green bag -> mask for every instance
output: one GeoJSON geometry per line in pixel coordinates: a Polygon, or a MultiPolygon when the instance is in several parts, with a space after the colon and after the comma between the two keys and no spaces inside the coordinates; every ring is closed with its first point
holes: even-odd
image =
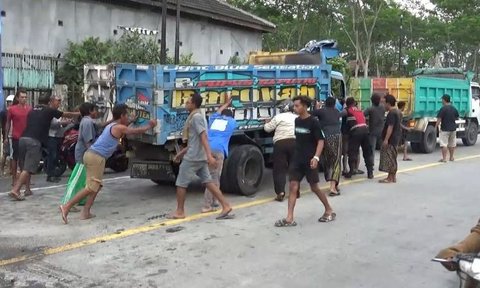
{"type": "MultiPolygon", "coordinates": [[[[67,183],[67,187],[61,201],[64,206],[68,201],[69,201],[80,191],[85,188],[86,182],[86,170],[84,165],[80,163],[77,163],[74,168],[71,174],[67,183]]],[[[78,205],[84,206],[87,198],[83,198],[78,205]]]]}

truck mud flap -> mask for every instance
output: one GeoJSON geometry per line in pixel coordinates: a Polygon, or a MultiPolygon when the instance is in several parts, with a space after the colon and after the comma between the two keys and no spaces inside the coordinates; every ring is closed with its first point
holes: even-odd
{"type": "Polygon", "coordinates": [[[153,179],[157,180],[168,181],[174,181],[176,177],[175,169],[170,162],[164,161],[134,161],[132,164],[130,174],[131,178],[153,179]]]}

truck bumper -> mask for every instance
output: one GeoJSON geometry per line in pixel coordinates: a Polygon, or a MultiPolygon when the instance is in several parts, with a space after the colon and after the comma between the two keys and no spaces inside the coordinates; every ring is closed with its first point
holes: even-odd
{"type": "Polygon", "coordinates": [[[161,181],[175,181],[176,177],[175,168],[171,162],[165,161],[154,161],[134,160],[131,167],[130,174],[131,178],[136,178],[149,179],[161,181]]]}

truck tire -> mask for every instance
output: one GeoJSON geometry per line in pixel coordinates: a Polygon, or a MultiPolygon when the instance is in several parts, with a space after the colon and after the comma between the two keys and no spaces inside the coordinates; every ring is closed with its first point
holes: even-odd
{"type": "Polygon", "coordinates": [[[416,153],[423,153],[422,150],[421,143],[411,142],[410,144],[413,152],[416,153]]]}
{"type": "Polygon", "coordinates": [[[429,125],[426,129],[421,144],[421,152],[424,153],[429,154],[433,152],[435,150],[437,142],[437,134],[435,130],[434,126],[429,125]]]}
{"type": "Polygon", "coordinates": [[[478,124],[474,122],[470,122],[465,132],[465,136],[466,137],[462,138],[462,141],[465,146],[472,146],[476,144],[478,135],[478,124]]]}
{"type": "Polygon", "coordinates": [[[247,144],[245,145],[240,145],[235,147],[230,151],[225,171],[221,173],[224,175],[222,188],[224,192],[239,194],[246,196],[250,196],[256,193],[262,181],[264,170],[264,160],[263,155],[259,148],[253,145],[247,144]]]}

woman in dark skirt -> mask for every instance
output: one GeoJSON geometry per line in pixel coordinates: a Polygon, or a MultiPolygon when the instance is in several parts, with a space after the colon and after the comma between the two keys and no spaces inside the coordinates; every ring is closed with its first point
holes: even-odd
{"type": "Polygon", "coordinates": [[[385,97],[385,106],[388,113],[382,135],[383,142],[380,154],[380,161],[379,170],[388,173],[388,178],[378,181],[381,183],[396,183],[396,174],[398,169],[397,154],[397,148],[400,142],[402,136],[401,125],[401,112],[395,108],[396,100],[394,96],[388,94],[385,97]]]}
{"type": "Polygon", "coordinates": [[[325,139],[325,144],[323,152],[324,161],[325,165],[324,170],[325,180],[330,183],[330,196],[336,196],[340,195],[338,187],[340,179],[341,173],[342,142],[341,125],[341,120],[342,115],[335,106],[336,104],[336,98],[330,97],[325,100],[325,107],[321,109],[316,110],[311,114],[318,117],[325,139]]]}

